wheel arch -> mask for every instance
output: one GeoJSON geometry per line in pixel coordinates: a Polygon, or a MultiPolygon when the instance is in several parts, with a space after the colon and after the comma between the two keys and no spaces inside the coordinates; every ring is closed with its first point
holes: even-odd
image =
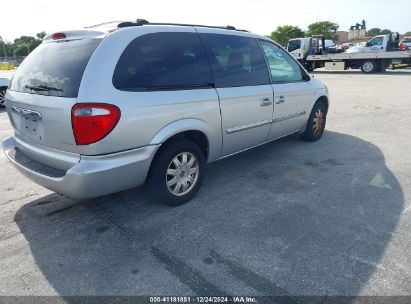
{"type": "Polygon", "coordinates": [[[319,102],[323,102],[326,106],[327,115],[329,108],[329,97],[325,94],[319,93],[313,98],[313,102],[310,108],[307,116],[307,120],[305,123],[303,128],[301,129],[300,134],[303,133],[306,128],[310,114],[315,105],[319,102]]]}
{"type": "Polygon", "coordinates": [[[328,113],[329,105],[329,100],[328,96],[324,95],[323,95],[319,97],[318,97],[316,101],[314,102],[313,106],[313,108],[315,104],[319,102],[321,102],[325,104],[326,106],[327,113],[328,113]]]}
{"type": "MultiPolygon", "coordinates": [[[[206,161],[214,160],[218,158],[221,151],[221,147],[222,143],[221,138],[221,130],[218,132],[213,132],[213,129],[204,121],[197,119],[185,119],[170,123],[161,129],[153,138],[149,144],[155,145],[159,144],[164,145],[175,140],[184,139],[192,141],[198,145],[204,154],[206,161]],[[214,137],[216,133],[219,134],[219,139],[214,137]]],[[[160,148],[157,154],[162,149],[160,148]]]]}

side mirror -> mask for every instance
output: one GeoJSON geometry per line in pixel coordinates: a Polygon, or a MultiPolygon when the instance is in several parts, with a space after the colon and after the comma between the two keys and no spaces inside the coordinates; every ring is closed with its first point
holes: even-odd
{"type": "MultiPolygon", "coordinates": [[[[310,81],[311,79],[310,74],[309,76],[306,72],[305,74],[305,71],[301,71],[302,73],[303,82],[304,81],[310,81]]],[[[312,77],[314,77],[314,73],[312,71],[311,74],[312,72],[312,77]]]]}
{"type": "Polygon", "coordinates": [[[366,42],[365,46],[368,47],[370,47],[372,45],[368,42],[366,42]]]}

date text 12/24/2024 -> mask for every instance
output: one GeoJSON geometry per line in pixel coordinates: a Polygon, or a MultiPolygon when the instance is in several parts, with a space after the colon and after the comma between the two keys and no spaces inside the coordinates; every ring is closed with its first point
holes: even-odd
{"type": "Polygon", "coordinates": [[[150,303],[257,303],[256,298],[247,296],[218,297],[196,296],[198,297],[180,296],[157,296],[153,297],[150,297],[150,303]]]}

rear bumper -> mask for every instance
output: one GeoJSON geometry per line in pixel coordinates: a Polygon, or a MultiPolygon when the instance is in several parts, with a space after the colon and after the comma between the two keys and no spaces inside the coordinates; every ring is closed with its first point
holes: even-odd
{"type": "Polygon", "coordinates": [[[10,162],[24,175],[33,181],[51,190],[69,197],[82,199],[101,196],[117,192],[135,187],[144,183],[152,160],[159,145],[153,145],[127,151],[105,155],[95,156],[81,156],[79,161],[66,171],[53,168],[43,164],[28,157],[19,149],[13,137],[8,137],[3,142],[3,149],[10,162]]]}

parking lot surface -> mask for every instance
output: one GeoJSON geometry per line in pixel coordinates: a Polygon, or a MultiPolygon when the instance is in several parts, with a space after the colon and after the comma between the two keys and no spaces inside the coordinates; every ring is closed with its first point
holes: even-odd
{"type": "MultiPolygon", "coordinates": [[[[411,295],[411,140],[411,114],[410,95],[411,69],[366,76],[358,72],[316,73],[315,77],[324,81],[330,90],[331,104],[325,134],[320,141],[312,143],[303,142],[296,136],[291,136],[207,166],[204,185],[195,199],[182,207],[172,208],[148,200],[141,188],[91,200],[79,201],[60,196],[33,183],[18,173],[1,153],[0,161],[0,295],[310,295],[411,295]]],[[[6,113],[0,110],[0,140],[13,133],[6,113]]]]}

